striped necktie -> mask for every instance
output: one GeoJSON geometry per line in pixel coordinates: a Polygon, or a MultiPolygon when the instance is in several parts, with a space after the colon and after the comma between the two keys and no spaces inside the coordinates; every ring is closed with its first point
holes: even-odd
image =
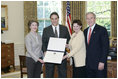
{"type": "Polygon", "coordinates": [[[58,37],[57,28],[56,26],[55,29],[55,37],[58,37]]]}

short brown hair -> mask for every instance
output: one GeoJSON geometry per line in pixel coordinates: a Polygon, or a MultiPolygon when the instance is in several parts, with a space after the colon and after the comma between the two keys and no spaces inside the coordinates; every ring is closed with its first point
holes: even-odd
{"type": "Polygon", "coordinates": [[[39,23],[38,22],[34,20],[30,20],[28,23],[28,28],[30,28],[30,27],[33,22],[37,23],[37,26],[39,26],[39,23]]]}
{"type": "Polygon", "coordinates": [[[81,26],[82,26],[82,22],[79,20],[73,20],[72,25],[72,27],[74,23],[76,23],[81,26]]]}
{"type": "MultiPolygon", "coordinates": [[[[73,20],[73,22],[72,22],[72,27],[73,27],[73,25],[74,23],[77,23],[79,26],[81,26],[81,30],[82,30],[82,22],[80,20],[76,19],[76,20],[73,20]]],[[[72,29],[74,29],[72,28],[72,29]]]]}

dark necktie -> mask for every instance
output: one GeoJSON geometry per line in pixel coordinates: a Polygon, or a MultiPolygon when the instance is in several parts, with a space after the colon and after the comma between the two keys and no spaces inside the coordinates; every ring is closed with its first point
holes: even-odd
{"type": "Polygon", "coordinates": [[[55,29],[55,37],[58,37],[57,28],[56,26],[55,29]]]}

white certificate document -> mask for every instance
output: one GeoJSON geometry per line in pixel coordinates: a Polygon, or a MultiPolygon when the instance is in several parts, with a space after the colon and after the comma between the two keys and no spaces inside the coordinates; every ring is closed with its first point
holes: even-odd
{"type": "Polygon", "coordinates": [[[58,38],[50,37],[48,45],[47,50],[52,50],[61,51],[65,51],[65,48],[67,39],[62,38],[58,38]]]}
{"type": "Polygon", "coordinates": [[[44,62],[53,63],[61,64],[64,53],[61,52],[57,52],[47,51],[45,57],[44,58],[44,62]]]}
{"type": "Polygon", "coordinates": [[[44,60],[44,62],[54,63],[61,64],[64,53],[66,44],[66,40],[68,40],[63,38],[58,38],[50,37],[47,49],[45,56],[43,60],[44,60]]]}

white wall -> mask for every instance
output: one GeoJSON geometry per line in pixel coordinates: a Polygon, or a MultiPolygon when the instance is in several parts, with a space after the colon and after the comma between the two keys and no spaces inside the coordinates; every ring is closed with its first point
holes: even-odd
{"type": "Polygon", "coordinates": [[[4,5],[8,5],[8,30],[7,31],[3,31],[5,32],[1,35],[2,39],[1,37],[2,41],[11,41],[15,43],[16,44],[24,44],[24,16],[23,5],[23,1],[2,1],[1,4],[4,5]]]}
{"type": "Polygon", "coordinates": [[[7,5],[8,7],[8,29],[7,31],[3,31],[3,34],[1,36],[1,41],[4,42],[13,42],[14,44],[15,59],[15,65],[19,65],[19,60],[18,56],[21,54],[24,54],[24,6],[23,8],[24,4],[23,1],[1,1],[2,6],[3,5],[7,5]]]}

